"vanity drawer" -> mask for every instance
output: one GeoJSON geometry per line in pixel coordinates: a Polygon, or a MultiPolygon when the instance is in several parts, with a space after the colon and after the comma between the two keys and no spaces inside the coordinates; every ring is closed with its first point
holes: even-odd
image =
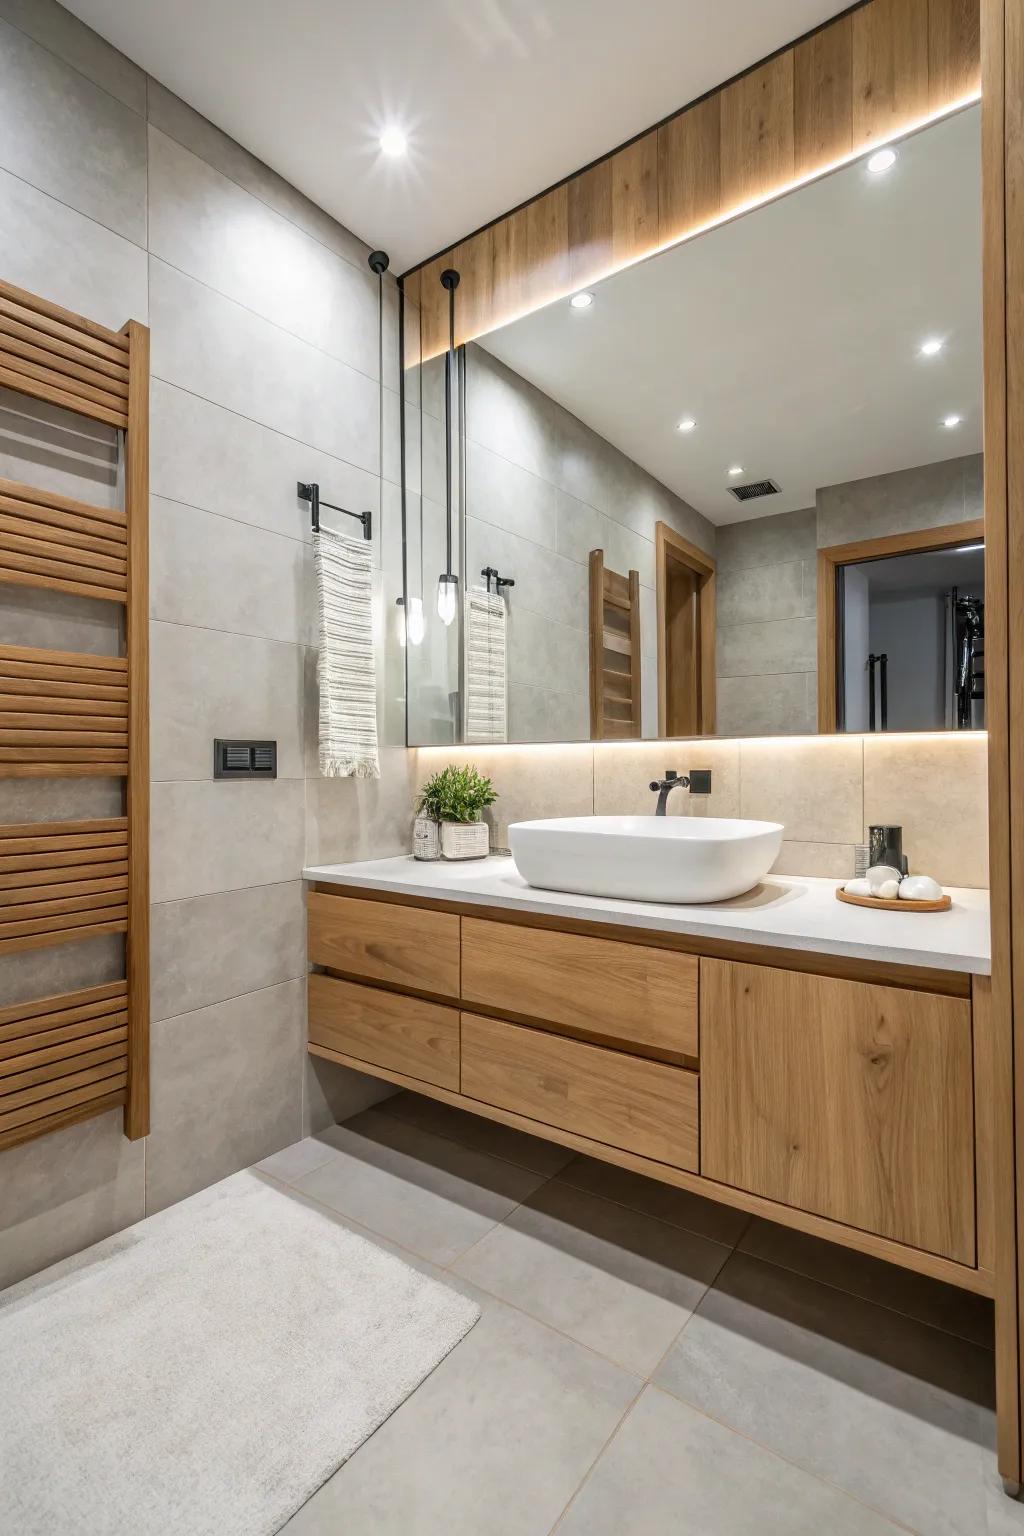
{"type": "Polygon", "coordinates": [[[947,996],[711,959],[701,961],[701,1173],[705,1177],[971,1266],[975,1261],[972,1040],[970,1002],[947,996]]]}
{"type": "Polygon", "coordinates": [[[603,1037],[616,1043],[680,1057],[698,1055],[698,962],[695,957],[653,947],[474,918],[462,919],[462,1001],[603,1037]]]}
{"type": "Polygon", "coordinates": [[[310,892],[308,898],[308,956],[311,962],[355,976],[457,999],[459,995],[460,955],[458,915],[385,902],[310,892]]]}
{"type": "Polygon", "coordinates": [[[416,998],[388,992],[314,973],[308,977],[309,1042],[422,1081],[457,1091],[459,1087],[459,1011],[416,998]]]}
{"type": "Polygon", "coordinates": [[[698,1074],[559,1036],[464,1012],[462,1016],[462,1092],[465,1096],[682,1169],[698,1170],[698,1074]]]}

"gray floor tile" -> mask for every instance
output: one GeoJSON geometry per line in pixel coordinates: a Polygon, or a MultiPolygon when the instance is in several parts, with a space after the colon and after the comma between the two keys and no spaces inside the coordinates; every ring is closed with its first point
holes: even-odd
{"type": "Polygon", "coordinates": [[[284,1528],[288,1536],[523,1536],[545,1536],[640,1387],[637,1379],[514,1310],[492,1301],[470,1333],[414,1393],[284,1528]]]}
{"type": "Polygon", "coordinates": [[[332,1159],[296,1182],[300,1190],[437,1263],[450,1263],[505,1217],[543,1181],[542,1176],[406,1124],[372,1109],[321,1134],[336,1152],[332,1159]]]}
{"type": "Polygon", "coordinates": [[[576,1157],[558,1176],[561,1181],[642,1212],[731,1247],[738,1242],[750,1218],[743,1212],[670,1185],[590,1157],[576,1157]]]}
{"type": "Polygon", "coordinates": [[[985,1479],[993,1457],[992,1356],[978,1346],[754,1258],[734,1254],[656,1375],[657,1383],[762,1444],[836,1484],[924,1536],[974,1536],[985,1529],[985,1479]]]}
{"type": "Polygon", "coordinates": [[[895,1536],[898,1528],[857,1501],[657,1389],[647,1387],[558,1526],[558,1536],[731,1536],[834,1536],[895,1536]]]}
{"type": "Polygon", "coordinates": [[[334,1157],[336,1152],[329,1144],[314,1136],[309,1136],[286,1147],[255,1165],[255,1169],[287,1184],[293,1184],[334,1157]]]}
{"type": "Polygon", "coordinates": [[[836,1287],[972,1341],[990,1349],[994,1347],[994,1308],[991,1300],[863,1254],[771,1222],[754,1219],[740,1241],[739,1250],[836,1287]]]}
{"type": "Polygon", "coordinates": [[[727,1258],[730,1251],[701,1237],[552,1180],[465,1253],[454,1267],[458,1273],[644,1377],[654,1370],[727,1258]]]}
{"type": "Polygon", "coordinates": [[[404,1091],[388,1101],[386,1112],[409,1123],[550,1177],[572,1160],[574,1153],[562,1146],[418,1094],[404,1091]]]}

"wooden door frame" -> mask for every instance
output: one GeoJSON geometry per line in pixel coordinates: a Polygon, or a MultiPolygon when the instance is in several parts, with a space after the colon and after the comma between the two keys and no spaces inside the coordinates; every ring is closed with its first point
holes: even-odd
{"type": "Polygon", "coordinates": [[[964,542],[984,540],[985,524],[983,519],[970,519],[962,522],[824,547],[818,550],[817,575],[817,655],[818,733],[835,733],[838,727],[837,616],[837,590],[838,572],[843,566],[888,558],[899,555],[948,548],[964,542]]]}
{"type": "Polygon", "coordinates": [[[662,738],[666,737],[668,712],[666,632],[668,565],[672,563],[685,566],[697,576],[699,604],[700,646],[700,704],[696,734],[705,735],[714,734],[716,722],[716,563],[714,558],[686,539],[667,523],[660,521],[656,525],[656,569],[658,708],[658,735],[662,738]]]}

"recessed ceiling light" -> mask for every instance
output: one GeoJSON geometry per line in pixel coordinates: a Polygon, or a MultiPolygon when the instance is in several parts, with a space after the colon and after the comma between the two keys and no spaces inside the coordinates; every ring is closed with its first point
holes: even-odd
{"type": "Polygon", "coordinates": [[[946,416],[942,419],[942,426],[948,429],[952,429],[960,425],[963,419],[961,415],[953,413],[946,416]]]}
{"type": "Polygon", "coordinates": [[[928,357],[934,356],[942,350],[944,343],[942,339],[938,338],[929,338],[922,343],[919,350],[922,355],[928,357]]]}
{"type": "Polygon", "coordinates": [[[743,467],[738,465],[730,466],[727,472],[729,476],[737,476],[743,473],[743,467]]]}
{"type": "Polygon", "coordinates": [[[398,126],[389,126],[381,133],[379,141],[380,149],[386,156],[395,158],[405,154],[407,147],[407,140],[403,131],[398,126]]]}
{"type": "Polygon", "coordinates": [[[589,308],[594,303],[594,295],[588,292],[582,292],[573,295],[569,302],[571,307],[575,309],[581,310],[589,308]]]}
{"type": "Polygon", "coordinates": [[[677,428],[680,432],[687,433],[693,431],[696,426],[696,420],[690,417],[681,419],[677,428]]]}
{"type": "Polygon", "coordinates": [[[884,148],[871,155],[867,162],[867,170],[874,175],[884,174],[895,164],[897,157],[896,151],[891,148],[884,148]]]}

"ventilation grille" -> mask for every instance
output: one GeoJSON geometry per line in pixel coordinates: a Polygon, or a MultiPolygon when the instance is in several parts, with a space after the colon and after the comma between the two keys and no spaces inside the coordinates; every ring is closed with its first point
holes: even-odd
{"type": "Polygon", "coordinates": [[[771,479],[764,479],[743,485],[729,488],[729,492],[737,500],[741,502],[777,494],[781,488],[771,479]]]}

